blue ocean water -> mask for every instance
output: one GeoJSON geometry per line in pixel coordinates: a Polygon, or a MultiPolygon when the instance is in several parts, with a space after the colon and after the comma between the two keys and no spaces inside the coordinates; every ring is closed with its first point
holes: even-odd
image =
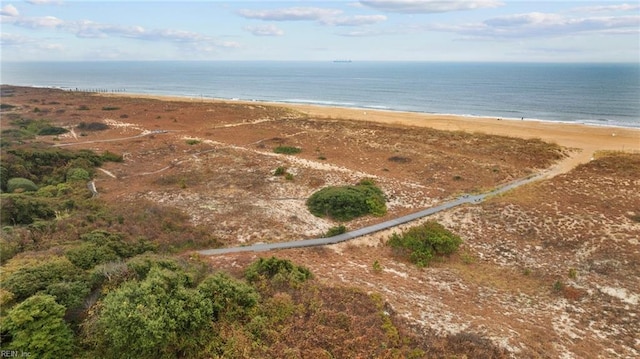
{"type": "Polygon", "coordinates": [[[1,80],[2,84],[54,87],[70,89],[120,91],[124,92],[209,98],[255,100],[394,110],[503,118],[532,119],[630,127],[640,127],[640,64],[577,64],[378,62],[182,62],[48,62],[2,63],[1,80]]]}

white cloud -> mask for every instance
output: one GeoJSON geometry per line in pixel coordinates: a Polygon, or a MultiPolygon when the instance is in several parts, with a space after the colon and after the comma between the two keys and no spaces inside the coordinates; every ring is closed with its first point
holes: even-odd
{"type": "Polygon", "coordinates": [[[577,12],[585,12],[590,13],[607,12],[630,11],[640,10],[640,5],[633,5],[624,3],[626,4],[612,5],[590,6],[574,8],[572,11],[577,12]]]}
{"type": "Polygon", "coordinates": [[[470,23],[458,25],[438,24],[427,25],[426,29],[436,31],[451,32],[475,38],[510,38],[562,36],[584,33],[618,34],[625,33],[636,33],[640,25],[640,16],[618,16],[573,18],[555,14],[534,12],[523,14],[517,14],[493,18],[480,23],[470,23]]]}
{"type": "Polygon", "coordinates": [[[291,8],[286,8],[270,10],[254,10],[242,9],[237,12],[240,16],[251,19],[256,19],[270,21],[290,21],[313,20],[319,20],[323,18],[339,15],[343,12],[340,10],[323,8],[307,7],[293,7],[291,8]]]}
{"type": "Polygon", "coordinates": [[[355,15],[357,16],[339,17],[333,17],[319,20],[320,22],[326,25],[345,26],[358,26],[375,24],[381,22],[386,21],[387,17],[383,15],[355,15]]]}
{"type": "Polygon", "coordinates": [[[280,36],[284,35],[284,31],[280,29],[274,25],[270,24],[268,25],[252,26],[248,26],[244,27],[245,30],[250,32],[256,36],[280,36]]]}
{"type": "Polygon", "coordinates": [[[10,17],[15,17],[19,16],[19,12],[16,7],[10,4],[3,6],[0,10],[0,15],[10,17]]]}
{"type": "Polygon", "coordinates": [[[1,34],[0,32],[0,45],[5,46],[13,46],[22,45],[24,44],[32,41],[32,39],[19,35],[7,33],[2,32],[1,34]]]}
{"type": "Polygon", "coordinates": [[[16,34],[6,33],[2,32],[4,33],[0,33],[0,46],[5,47],[20,48],[21,50],[32,51],[37,50],[56,51],[60,51],[64,50],[64,46],[60,44],[46,42],[46,40],[43,40],[16,34]]]}
{"type": "Polygon", "coordinates": [[[52,16],[46,16],[42,17],[18,17],[12,18],[5,22],[12,24],[16,26],[29,28],[33,29],[44,28],[57,28],[62,26],[66,23],[62,20],[52,16]]]}
{"type": "Polygon", "coordinates": [[[60,0],[26,0],[27,3],[34,5],[60,5],[64,2],[60,0]]]}
{"type": "Polygon", "coordinates": [[[204,52],[210,52],[210,49],[223,48],[235,48],[239,47],[239,43],[229,42],[222,42],[213,37],[199,33],[188,31],[172,29],[147,29],[141,26],[126,26],[100,23],[88,20],[72,21],[66,21],[52,16],[40,17],[25,17],[19,16],[11,17],[3,16],[1,21],[14,26],[35,29],[52,29],[72,34],[80,38],[101,38],[116,37],[148,41],[169,42],[177,45],[182,44],[191,44],[191,49],[205,49],[204,52]]]}
{"type": "Polygon", "coordinates": [[[472,10],[482,8],[495,8],[503,5],[502,1],[490,0],[361,0],[360,4],[373,8],[389,12],[406,13],[437,13],[466,10],[472,10]]]}
{"type": "Polygon", "coordinates": [[[337,35],[347,37],[368,37],[392,35],[396,35],[405,33],[404,31],[392,30],[382,30],[366,29],[361,30],[356,30],[338,33],[337,35]]]}

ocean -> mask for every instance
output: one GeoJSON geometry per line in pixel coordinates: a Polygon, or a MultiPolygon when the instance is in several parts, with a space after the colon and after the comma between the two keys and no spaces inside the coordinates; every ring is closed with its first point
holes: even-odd
{"type": "Polygon", "coordinates": [[[121,92],[181,96],[196,98],[214,98],[299,103],[369,109],[377,109],[472,116],[583,123],[587,124],[629,127],[640,127],[640,64],[558,64],[536,63],[448,63],[414,62],[211,62],[181,61],[177,62],[50,62],[2,63],[0,82],[4,84],[62,88],[71,90],[121,92]]]}

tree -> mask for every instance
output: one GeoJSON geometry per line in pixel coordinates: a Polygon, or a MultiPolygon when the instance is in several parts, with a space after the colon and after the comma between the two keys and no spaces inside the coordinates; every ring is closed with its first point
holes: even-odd
{"type": "Polygon", "coordinates": [[[83,271],[76,267],[65,258],[60,257],[41,261],[27,261],[23,265],[20,259],[14,259],[6,265],[11,269],[3,274],[2,286],[14,294],[17,301],[21,301],[36,294],[46,294],[54,296],[57,302],[68,308],[79,306],[90,291],[88,277],[83,271]],[[10,267],[18,267],[16,270],[10,267]]]}
{"type": "Polygon", "coordinates": [[[160,358],[195,357],[210,339],[213,310],[211,301],[198,291],[185,287],[185,275],[157,267],[152,267],[144,281],[133,281],[127,282],[104,298],[101,311],[87,334],[95,341],[99,356],[110,358],[132,357],[139,358],[160,358]]]}
{"type": "Polygon", "coordinates": [[[3,343],[4,349],[20,350],[24,353],[29,353],[32,358],[63,358],[71,357],[73,345],[73,333],[63,319],[65,307],[57,303],[53,296],[39,294],[28,298],[8,311],[5,321],[4,326],[12,338],[10,343],[3,343]]]}
{"type": "Polygon", "coordinates": [[[232,278],[225,274],[221,273],[217,273],[206,278],[198,285],[198,291],[210,300],[213,306],[213,315],[216,320],[223,316],[233,319],[241,318],[247,315],[250,309],[256,306],[260,297],[253,287],[247,284],[232,278]]]}
{"type": "Polygon", "coordinates": [[[22,191],[23,192],[33,192],[37,191],[38,187],[34,182],[30,180],[25,178],[18,177],[16,178],[12,178],[8,180],[7,185],[7,191],[10,192],[22,191]]]}

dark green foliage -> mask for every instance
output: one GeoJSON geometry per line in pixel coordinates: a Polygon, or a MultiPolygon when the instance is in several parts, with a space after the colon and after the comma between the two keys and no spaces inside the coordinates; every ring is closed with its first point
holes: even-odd
{"type": "Polygon", "coordinates": [[[282,176],[286,174],[287,173],[286,168],[287,167],[280,166],[279,167],[278,166],[274,172],[274,176],[282,176]]]}
{"type": "Polygon", "coordinates": [[[4,103],[3,103],[1,104],[0,105],[0,109],[5,110],[5,109],[9,110],[15,108],[16,106],[4,103]]]}
{"type": "Polygon", "coordinates": [[[408,256],[411,261],[421,267],[427,266],[435,255],[448,255],[456,251],[462,242],[461,238],[448,230],[440,224],[431,220],[422,225],[413,227],[406,231],[400,235],[394,233],[389,240],[387,244],[396,250],[400,254],[408,256]]]}
{"type": "Polygon", "coordinates": [[[307,206],[310,212],[319,217],[323,217],[328,216],[341,221],[348,221],[361,216],[369,214],[377,216],[383,216],[386,212],[386,207],[384,194],[379,188],[372,184],[363,181],[359,184],[354,186],[326,187],[314,193],[307,201],[307,206]]]}
{"type": "Polygon", "coordinates": [[[258,294],[253,287],[247,284],[230,277],[223,273],[218,273],[204,279],[197,287],[198,291],[212,302],[213,314],[214,319],[218,320],[223,314],[225,318],[234,320],[248,317],[249,311],[257,305],[259,298],[258,294]]]}
{"type": "Polygon", "coordinates": [[[12,178],[8,180],[7,185],[7,191],[11,193],[18,191],[19,192],[34,192],[38,190],[38,186],[30,180],[25,178],[18,177],[16,178],[12,178]]]}
{"type": "Polygon", "coordinates": [[[102,162],[123,162],[123,158],[122,155],[118,155],[109,151],[105,151],[100,157],[101,157],[102,162]]]}
{"type": "Polygon", "coordinates": [[[340,224],[340,225],[329,228],[330,229],[326,232],[325,237],[331,237],[336,236],[341,234],[346,233],[347,229],[343,224],[340,224]]]}
{"type": "Polygon", "coordinates": [[[7,186],[9,178],[8,177],[8,171],[4,166],[0,166],[0,192],[6,192],[7,190],[7,186]]]}
{"type": "Polygon", "coordinates": [[[102,107],[102,110],[105,111],[112,111],[120,109],[120,107],[112,106],[106,106],[102,107]]]}
{"type": "Polygon", "coordinates": [[[25,263],[15,270],[9,272],[2,280],[2,287],[15,295],[15,300],[19,302],[35,294],[48,294],[54,296],[57,302],[68,308],[72,308],[81,304],[83,300],[89,292],[88,277],[83,271],[76,267],[65,258],[59,257],[42,261],[25,263]]]}
{"type": "MultiPolygon", "coordinates": [[[[40,119],[36,120],[30,119],[22,119],[22,118],[11,122],[12,124],[17,126],[20,128],[21,134],[18,138],[26,138],[31,137],[34,135],[56,135],[68,132],[68,130],[64,128],[51,125],[49,120],[40,119]]],[[[4,136],[6,130],[2,132],[4,136]]],[[[35,111],[35,108],[33,112],[41,112],[39,111],[35,111]]]]}
{"type": "Polygon", "coordinates": [[[51,126],[47,126],[38,130],[37,134],[41,136],[50,135],[57,135],[69,132],[67,129],[61,127],[51,126]]]}
{"type": "Polygon", "coordinates": [[[100,131],[108,129],[109,127],[108,125],[100,122],[92,122],[88,123],[82,122],[78,124],[76,128],[83,131],[100,131]]]}
{"type": "Polygon", "coordinates": [[[66,178],[67,183],[68,182],[79,181],[87,181],[90,179],[90,175],[88,171],[82,168],[71,168],[67,171],[66,178]]]}
{"type": "Polygon", "coordinates": [[[63,319],[65,308],[56,302],[54,297],[49,295],[35,295],[25,300],[8,311],[2,329],[8,331],[12,340],[8,343],[3,343],[3,350],[14,350],[24,353],[28,353],[31,358],[68,358],[73,356],[73,333],[63,319]]]}
{"type": "Polygon", "coordinates": [[[100,166],[104,161],[109,161],[122,162],[122,157],[107,151],[100,155],[88,150],[70,151],[70,150],[50,148],[37,148],[33,147],[28,149],[14,149],[6,151],[3,155],[2,160],[2,164],[6,169],[8,177],[23,177],[42,184],[56,184],[65,182],[68,171],[73,168],[81,168],[88,172],[91,177],[94,167],[100,166]]]}
{"type": "Polygon", "coordinates": [[[111,358],[129,357],[134,358],[160,358],[197,357],[197,355],[212,337],[211,319],[213,315],[213,305],[199,290],[187,288],[182,275],[169,270],[153,267],[144,280],[127,282],[104,298],[98,317],[85,328],[93,343],[98,357],[111,358]]]}
{"type": "Polygon", "coordinates": [[[272,257],[267,259],[261,258],[251,264],[245,271],[245,278],[251,282],[255,282],[266,279],[293,284],[299,284],[311,278],[312,274],[309,269],[301,266],[294,265],[290,260],[282,259],[272,257]]]}
{"type": "Polygon", "coordinates": [[[70,249],[65,253],[70,262],[82,269],[88,269],[92,268],[98,264],[129,258],[142,253],[155,250],[155,246],[147,241],[141,240],[134,242],[125,241],[123,235],[106,232],[106,231],[97,230],[80,237],[85,243],[70,249]]]}
{"type": "Polygon", "coordinates": [[[156,267],[173,271],[183,271],[183,266],[176,260],[171,258],[152,255],[143,255],[132,258],[127,261],[127,268],[135,274],[137,278],[144,279],[153,267],[156,267]]]}
{"type": "Polygon", "coordinates": [[[32,224],[37,219],[50,219],[55,217],[55,212],[48,202],[40,198],[22,194],[1,194],[0,198],[2,205],[0,208],[0,220],[3,225],[32,224]]]}
{"type": "Polygon", "coordinates": [[[275,148],[274,147],[274,152],[277,153],[282,154],[286,154],[291,155],[300,153],[302,150],[301,148],[290,146],[279,146],[275,148]]]}

